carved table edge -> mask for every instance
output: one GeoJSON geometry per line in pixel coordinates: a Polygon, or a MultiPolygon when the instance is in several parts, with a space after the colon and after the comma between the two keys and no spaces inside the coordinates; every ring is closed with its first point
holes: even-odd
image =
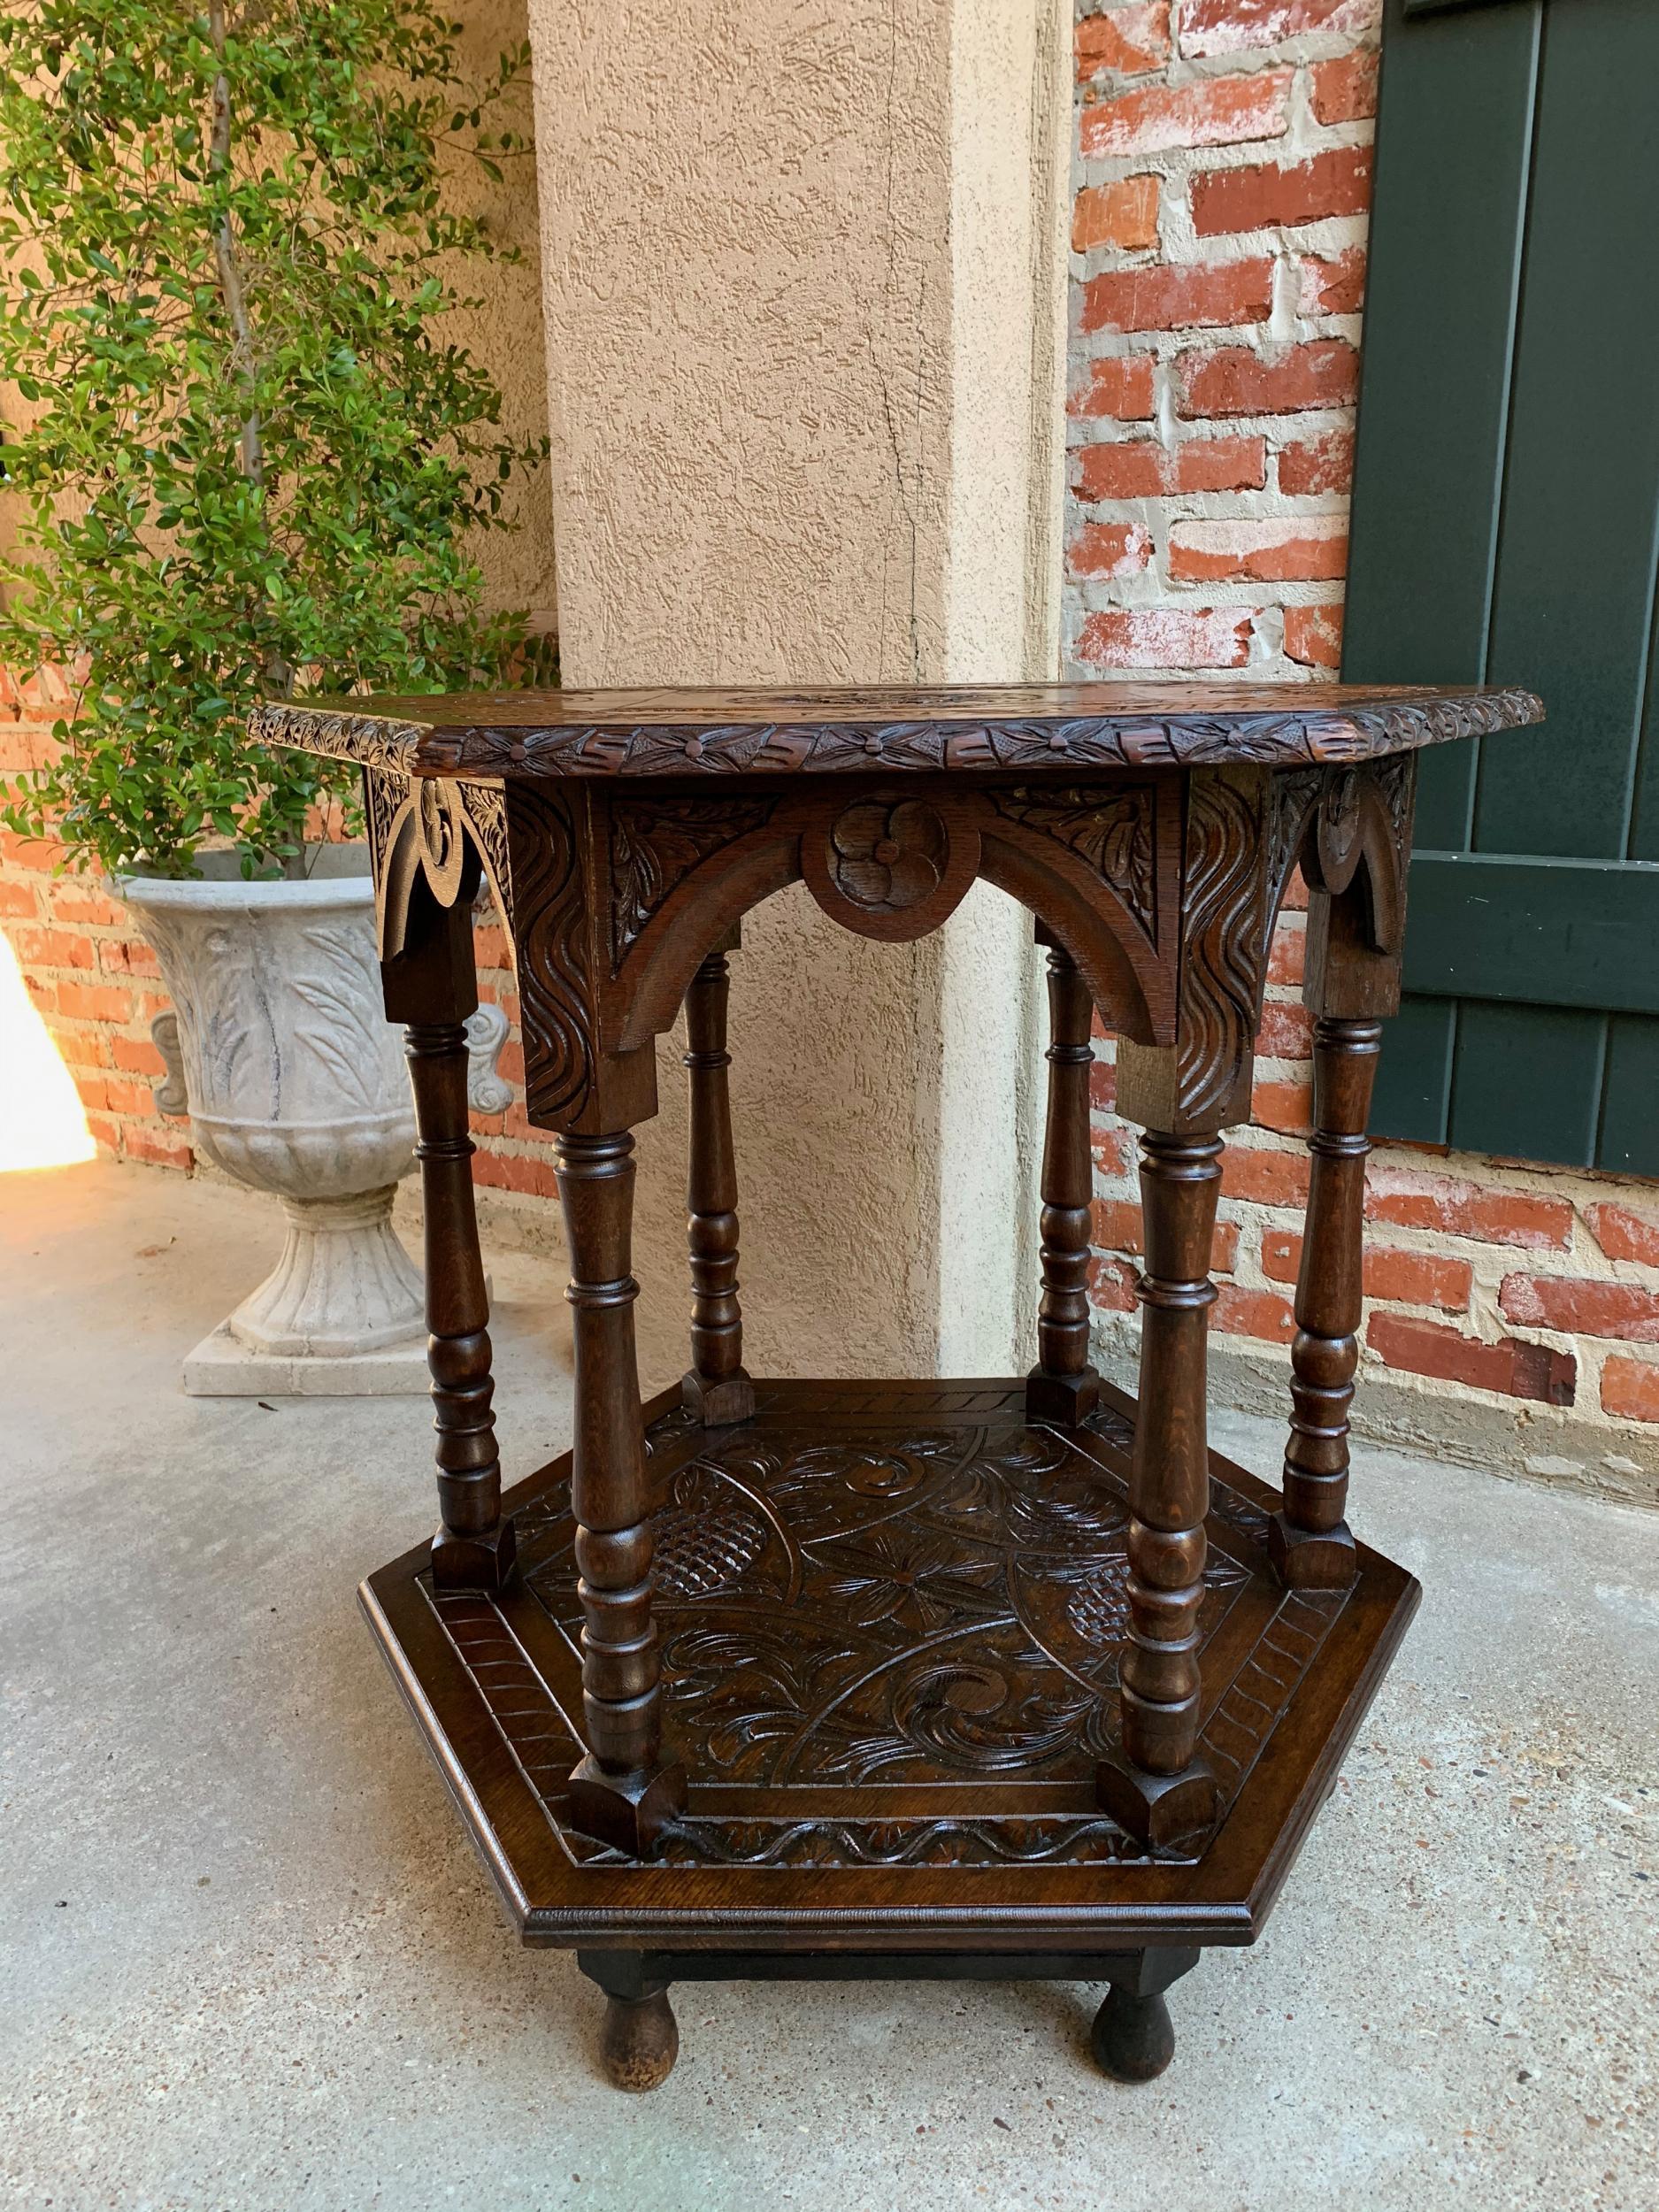
{"type": "Polygon", "coordinates": [[[605,724],[445,730],[413,720],[299,702],[268,702],[252,710],[248,726],[253,741],[403,774],[474,780],[764,775],[1002,772],[1023,775],[1242,764],[1278,767],[1351,763],[1538,723],[1545,711],[1537,695],[1517,687],[1404,697],[1345,710],[1298,709],[1290,696],[1282,710],[1071,717],[952,721],[741,723],[714,726],[605,724]]]}

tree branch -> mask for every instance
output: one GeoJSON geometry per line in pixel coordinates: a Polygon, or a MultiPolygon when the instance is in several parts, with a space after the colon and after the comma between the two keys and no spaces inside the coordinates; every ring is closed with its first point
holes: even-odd
{"type": "MultiPolygon", "coordinates": [[[[247,310],[234,230],[227,208],[215,227],[215,256],[221,295],[233,331],[243,381],[252,389],[256,376],[252,330],[247,310]]],[[[211,96],[212,113],[209,152],[209,173],[219,179],[229,176],[232,119],[228,72],[221,65],[214,79],[211,96]]],[[[241,471],[249,481],[263,488],[265,455],[257,407],[251,405],[241,437],[241,471]]],[[[212,0],[209,12],[211,39],[222,64],[227,42],[227,18],[223,0],[212,0]]]]}

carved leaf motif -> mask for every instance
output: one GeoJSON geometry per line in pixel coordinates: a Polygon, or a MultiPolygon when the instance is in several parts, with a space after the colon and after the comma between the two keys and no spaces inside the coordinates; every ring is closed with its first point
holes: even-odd
{"type": "MultiPolygon", "coordinates": [[[[478,722],[471,726],[426,726],[403,714],[380,720],[349,707],[270,703],[254,710],[250,726],[255,740],[403,771],[580,776],[720,775],[747,769],[775,774],[965,769],[1061,770],[1360,760],[1536,722],[1543,718],[1540,702],[1521,689],[1391,698],[1295,711],[1263,703],[1221,712],[1204,686],[1159,686],[1148,710],[1102,698],[1098,710],[1083,714],[992,713],[981,721],[900,718],[902,694],[891,696],[895,713],[869,712],[834,695],[799,695],[799,706],[839,708],[844,718],[710,725],[641,718],[638,724],[493,724],[488,698],[477,701],[478,722]]],[[[945,690],[918,695],[942,713],[979,704],[979,695],[945,690]]]]}
{"type": "MultiPolygon", "coordinates": [[[[865,1386],[856,1424],[793,1423],[764,1404],[753,1429],[711,1435],[673,1407],[647,1431],[667,1727],[694,1774],[767,1791],[776,1816],[682,1815],[658,1849],[670,1864],[1085,1863],[1146,1855],[1103,1816],[1066,1817],[1047,1810],[970,1821],[927,1790],[972,1775],[1046,1777],[1068,1792],[1114,1751],[1116,1653],[1126,1609],[1123,1446],[1131,1426],[1115,1409],[1102,1413],[1099,1436],[1025,1425],[1022,1391],[919,1431],[902,1395],[865,1386]],[[835,1792],[899,1790],[890,1815],[835,1792]]],[[[1238,1671],[1202,1737],[1228,1803],[1273,1731],[1343,1601],[1282,1593],[1261,1557],[1262,1509],[1216,1479],[1199,1632],[1206,1644],[1238,1604],[1258,1608],[1238,1671]],[[1244,1532],[1244,1556],[1231,1549],[1233,1527],[1244,1532]]],[[[523,1761],[543,1760],[534,1786],[556,1800],[572,1763],[552,1698],[522,1671],[498,1667],[509,1640],[488,1641],[472,1616],[494,1610],[460,1598],[453,1635],[480,1655],[473,1679],[523,1761]]],[[[579,1619],[567,1486],[557,1480],[516,1513],[526,1589],[574,1644],[579,1619]]]]}
{"type": "Polygon", "coordinates": [[[295,972],[290,982],[296,996],[322,1018],[319,1022],[296,1021],[294,1038],[320,1063],[342,1096],[366,1110],[375,1110],[383,1103],[378,1072],[383,1056],[385,1024],[375,972],[337,933],[322,928],[302,933],[316,964],[309,973],[295,972]]]}
{"type": "Polygon", "coordinates": [[[702,861],[747,833],[766,826],[776,803],[768,797],[709,798],[690,796],[619,803],[611,810],[611,849],[613,880],[611,956],[613,972],[619,968],[625,954],[677,884],[702,861]]]}
{"type": "Polygon", "coordinates": [[[990,794],[997,811],[1068,846],[1117,892],[1148,940],[1152,940],[1156,905],[1155,791],[1150,785],[1052,787],[1021,787],[990,794]]]}

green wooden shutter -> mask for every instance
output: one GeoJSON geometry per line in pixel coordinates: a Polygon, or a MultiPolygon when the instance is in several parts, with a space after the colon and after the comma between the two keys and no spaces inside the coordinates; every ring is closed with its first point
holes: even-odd
{"type": "Polygon", "coordinates": [[[1402,1011],[1384,1054],[1374,1125],[1379,1133],[1504,1155],[1659,1175],[1659,687],[1651,679],[1659,509],[1659,7],[1652,0],[1387,0],[1343,667],[1347,680],[1524,683],[1545,698],[1544,728],[1431,752],[1422,760],[1402,1011]]]}

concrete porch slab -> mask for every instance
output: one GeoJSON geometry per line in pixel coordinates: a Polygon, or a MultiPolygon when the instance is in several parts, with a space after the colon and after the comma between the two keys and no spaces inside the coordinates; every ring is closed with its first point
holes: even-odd
{"type": "MultiPolygon", "coordinates": [[[[1358,1455],[1354,1525],[1422,1578],[1426,1601],[1260,1945],[1207,1960],[1176,1992],[1177,2061],[1145,2090],[1103,2080],[1086,2050],[1095,1992],[1060,1985],[734,1985],[682,1993],[685,2055],[664,2089],[640,2102],[606,2088],[594,2065],[599,2002],[568,1958],[518,1950],[356,1611],[354,1585],[430,1525],[430,1417],[420,1400],[192,1400],[179,1388],[179,1355],[234,1302],[257,1202],[205,1182],[100,1165],[0,1179],[0,1294],[7,1348],[0,1532],[6,1880],[0,1907],[0,2195],[22,2206],[65,2208],[580,2208],[588,2212],[718,2212],[759,2205],[874,2212],[1179,2202],[1216,2212],[1394,2212],[1543,2205],[1649,2212],[1655,2159],[1655,1706],[1659,1700],[1659,1516],[1373,1449],[1358,1455]]],[[[497,1407],[509,1481],[568,1443],[570,1340],[557,1263],[496,1250],[497,1407]]],[[[1236,1416],[1215,1425],[1220,1448],[1271,1477],[1279,1425],[1236,1416]]],[[[680,1371],[680,1315],[648,1316],[641,1364],[648,1390],[680,1371]]]]}

